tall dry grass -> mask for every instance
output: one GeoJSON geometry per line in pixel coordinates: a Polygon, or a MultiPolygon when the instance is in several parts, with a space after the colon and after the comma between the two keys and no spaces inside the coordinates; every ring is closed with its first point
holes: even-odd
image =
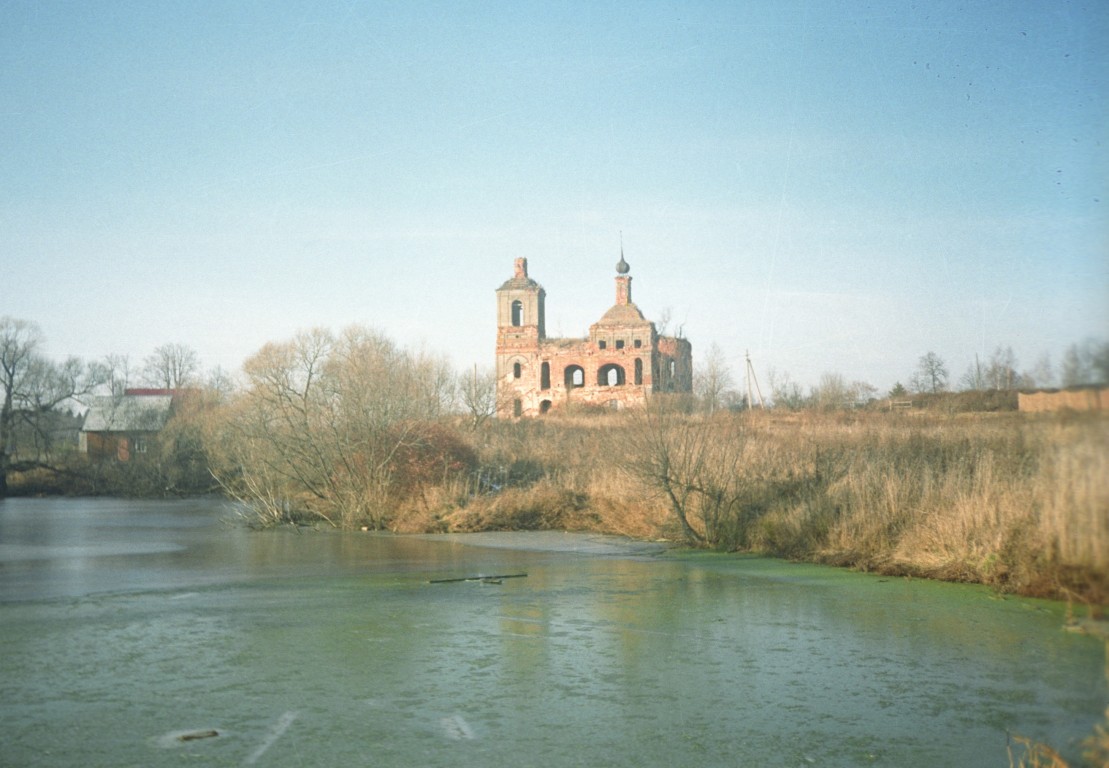
{"type": "MultiPolygon", "coordinates": [[[[741,421],[742,458],[731,525],[719,525],[715,546],[892,573],[981,582],[1026,594],[1061,596],[1070,594],[1099,605],[1109,604],[1109,419],[1100,416],[1003,414],[974,415],[874,413],[777,415],[772,412],[724,416],[741,421]]],[[[636,431],[645,428],[635,414],[613,413],[495,424],[471,434],[482,476],[436,492],[436,500],[396,515],[398,530],[461,530],[533,527],[604,531],[642,538],[681,538],[681,530],[658,489],[626,469],[636,461],[636,431]]],[[[717,434],[736,435],[735,423],[717,434]]]]}
{"type": "Polygon", "coordinates": [[[812,488],[803,503],[782,503],[760,521],[753,545],[766,551],[884,571],[987,583],[1029,594],[1060,595],[1071,589],[1103,604],[1109,600],[1109,421],[1098,417],[1029,418],[1018,413],[988,417],[865,418],[803,425],[790,436],[779,434],[767,438],[794,444],[787,455],[810,456],[812,488]]]}

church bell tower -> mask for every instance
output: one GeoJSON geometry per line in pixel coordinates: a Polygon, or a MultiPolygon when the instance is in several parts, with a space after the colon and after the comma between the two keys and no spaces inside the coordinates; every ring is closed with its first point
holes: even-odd
{"type": "Polygon", "coordinates": [[[537,282],[527,276],[527,258],[516,258],[514,265],[514,276],[497,289],[498,325],[498,345],[534,342],[545,338],[545,291],[537,282]]]}

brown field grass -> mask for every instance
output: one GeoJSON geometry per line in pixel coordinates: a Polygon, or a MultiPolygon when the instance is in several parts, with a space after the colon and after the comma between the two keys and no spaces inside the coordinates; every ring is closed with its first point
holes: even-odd
{"type": "MultiPolygon", "coordinates": [[[[984,583],[1021,594],[1073,598],[1095,607],[1109,604],[1109,419],[1095,415],[887,413],[758,413],[684,417],[720,452],[722,439],[741,440],[741,480],[734,489],[731,525],[715,525],[711,545],[895,574],[984,583]]],[[[558,529],[602,531],[642,538],[681,538],[681,530],[663,495],[634,471],[645,421],[634,413],[609,413],[491,424],[471,435],[480,463],[479,477],[428,490],[408,501],[392,522],[396,530],[558,529]]]]}
{"type": "Polygon", "coordinates": [[[816,499],[804,505],[784,505],[760,521],[763,536],[755,539],[756,548],[880,571],[986,583],[1027,594],[1062,596],[1069,590],[1101,605],[1109,599],[1109,422],[1103,418],[1029,418],[1015,413],[993,417],[895,419],[811,426],[809,442],[796,444],[793,453],[832,465],[816,499]]]}

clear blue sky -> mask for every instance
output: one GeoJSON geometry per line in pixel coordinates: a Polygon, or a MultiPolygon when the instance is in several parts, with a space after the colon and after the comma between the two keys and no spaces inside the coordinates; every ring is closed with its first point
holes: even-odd
{"type": "Polygon", "coordinates": [[[0,2],[0,312],[40,323],[51,356],[129,354],[134,365],[161,343],[182,342],[196,349],[205,365],[234,370],[264,343],[316,325],[339,329],[353,322],[379,328],[399,342],[449,354],[459,367],[493,364],[495,290],[521,255],[548,292],[548,334],[579,336],[611,305],[621,232],[638,306],[653,320],[668,310],[699,353],[718,343],[740,378],[747,348],[761,373],[775,367],[806,386],[829,370],[885,388],[908,377],[923,352],[940,353],[956,376],[999,345],[1012,345],[1022,368],[1087,336],[1109,337],[1109,4],[1102,2],[687,2],[661,3],[181,2],[0,2]]]}

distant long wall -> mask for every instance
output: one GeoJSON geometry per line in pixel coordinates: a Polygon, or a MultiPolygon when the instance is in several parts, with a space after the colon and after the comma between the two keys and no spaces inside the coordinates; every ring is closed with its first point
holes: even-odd
{"type": "Polygon", "coordinates": [[[1044,390],[1028,392],[1019,392],[1018,397],[1018,410],[1024,412],[1045,412],[1065,410],[1084,411],[1102,411],[1109,410],[1109,387],[1084,387],[1064,390],[1044,390]]]}

